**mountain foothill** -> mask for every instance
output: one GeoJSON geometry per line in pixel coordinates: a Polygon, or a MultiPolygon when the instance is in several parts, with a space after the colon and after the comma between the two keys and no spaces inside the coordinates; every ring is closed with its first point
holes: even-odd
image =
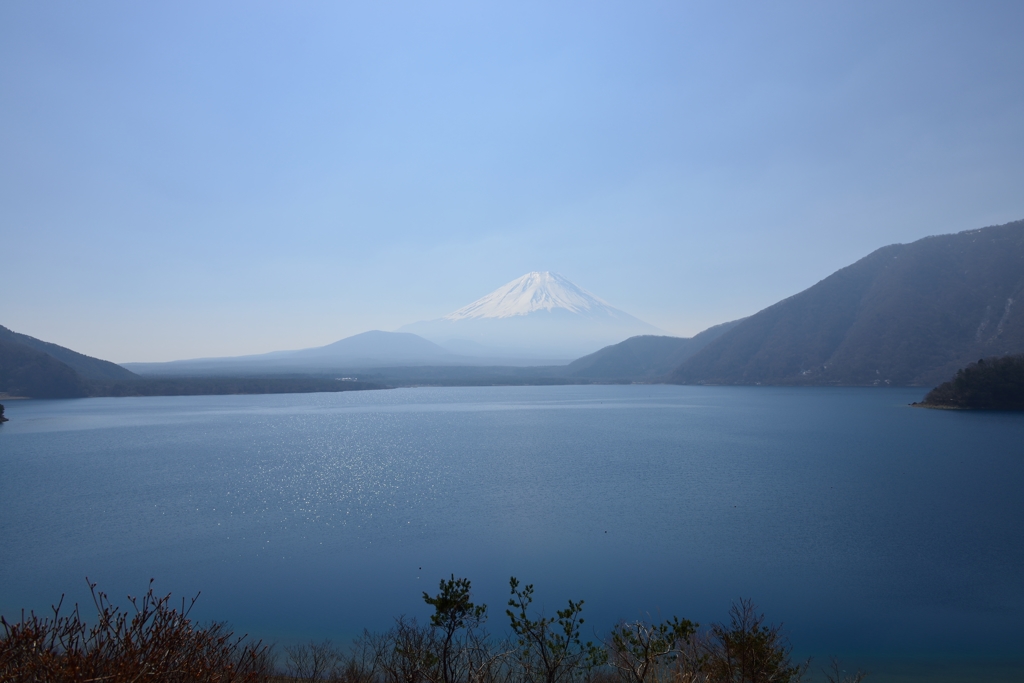
{"type": "MultiPolygon", "coordinates": [[[[936,386],[979,359],[988,358],[986,377],[992,374],[991,360],[1024,352],[1024,220],[1012,223],[883,247],[805,290],[743,319],[718,325],[690,338],[674,337],[600,299],[556,273],[530,272],[443,318],[407,325],[395,332],[369,331],[317,348],[236,357],[118,365],[0,327],[0,396],[46,398],[97,396],[335,391],[421,384],[542,384],[592,382],[821,386],[936,386]]],[[[970,377],[982,376],[976,366],[970,377]]]]}

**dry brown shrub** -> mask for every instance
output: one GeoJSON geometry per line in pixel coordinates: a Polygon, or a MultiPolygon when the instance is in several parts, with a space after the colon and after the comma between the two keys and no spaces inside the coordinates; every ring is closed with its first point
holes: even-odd
{"type": "Polygon", "coordinates": [[[156,597],[150,580],[149,590],[140,600],[129,596],[133,614],[112,605],[107,595],[96,590],[96,584],[89,584],[97,614],[96,622],[91,626],[82,618],[77,604],[69,614],[61,614],[64,596],[48,617],[22,613],[20,622],[12,623],[0,616],[3,633],[0,637],[0,681],[75,683],[211,682],[224,683],[266,681],[272,667],[269,649],[260,642],[246,642],[246,636],[237,637],[222,624],[198,626],[188,616],[196,598],[187,606],[183,599],[180,610],[171,606],[170,595],[156,597]]]}

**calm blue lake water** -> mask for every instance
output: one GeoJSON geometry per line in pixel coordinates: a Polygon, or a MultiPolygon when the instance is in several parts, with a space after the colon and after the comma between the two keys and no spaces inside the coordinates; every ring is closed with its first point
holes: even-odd
{"type": "Polygon", "coordinates": [[[0,442],[0,612],[13,617],[22,607],[44,609],[64,592],[83,601],[86,575],[116,597],[142,592],[151,576],[160,592],[203,593],[196,612],[268,639],[349,638],[363,628],[384,629],[397,614],[427,615],[419,595],[452,573],[471,578],[477,598],[491,605],[491,630],[503,631],[509,575],[537,585],[538,601],[550,614],[569,598],[584,599],[588,624],[600,632],[621,618],[675,614],[704,622],[724,619],[732,599],[751,596],[773,621],[783,621],[799,651],[810,654],[836,653],[852,663],[869,662],[884,674],[917,662],[944,662],[942,671],[978,671],[979,662],[998,667],[1005,680],[1024,679],[1024,415],[930,411],[908,407],[921,390],[610,386],[432,388],[325,394],[8,402],[0,442]]]}

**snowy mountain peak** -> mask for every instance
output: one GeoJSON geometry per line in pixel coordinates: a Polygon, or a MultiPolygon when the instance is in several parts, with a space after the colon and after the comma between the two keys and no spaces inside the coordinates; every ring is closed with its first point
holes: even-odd
{"type": "Polygon", "coordinates": [[[599,311],[607,313],[618,311],[599,298],[577,286],[560,274],[548,272],[531,272],[501,287],[482,298],[445,316],[445,320],[454,321],[478,318],[506,318],[525,315],[542,310],[564,309],[574,313],[589,314],[599,311]]]}
{"type": "Polygon", "coordinates": [[[578,357],[635,335],[666,334],[661,330],[614,307],[554,272],[531,272],[501,287],[484,297],[439,319],[418,322],[403,326],[399,331],[419,335],[457,354],[493,358],[539,358],[547,362],[578,357]]]}

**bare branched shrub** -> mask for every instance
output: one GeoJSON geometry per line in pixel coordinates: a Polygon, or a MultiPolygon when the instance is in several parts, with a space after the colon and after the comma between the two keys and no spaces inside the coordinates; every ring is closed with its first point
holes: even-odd
{"type": "Polygon", "coordinates": [[[130,614],[111,604],[106,594],[96,591],[96,584],[89,584],[97,614],[97,622],[90,627],[82,617],[77,604],[70,614],[62,614],[63,596],[50,617],[23,613],[20,622],[12,623],[0,616],[4,634],[0,640],[0,680],[73,682],[136,683],[147,681],[182,681],[253,682],[266,680],[273,668],[269,649],[260,642],[246,642],[246,636],[237,637],[222,624],[216,623],[201,628],[188,618],[196,598],[186,607],[184,599],[179,610],[170,605],[170,595],[160,597],[153,594],[152,581],[147,592],[140,600],[129,596],[134,613],[130,614]]]}
{"type": "Polygon", "coordinates": [[[419,626],[415,619],[407,619],[403,616],[396,619],[395,626],[387,632],[378,636],[374,648],[379,654],[378,664],[386,683],[434,683],[440,679],[439,641],[433,628],[419,626]]]}
{"type": "Polygon", "coordinates": [[[480,631],[472,631],[464,642],[467,652],[468,661],[466,683],[512,683],[517,682],[513,646],[507,639],[492,639],[487,633],[480,631]]]}
{"type": "Polygon", "coordinates": [[[288,664],[288,674],[294,680],[303,683],[315,683],[319,681],[333,681],[340,678],[345,659],[342,653],[335,648],[328,639],[319,643],[312,641],[306,644],[294,645],[285,647],[286,660],[288,664]]]}
{"type": "Polygon", "coordinates": [[[861,683],[869,674],[858,669],[856,672],[848,674],[843,670],[838,659],[834,656],[830,658],[830,664],[828,668],[822,670],[826,677],[827,683],[861,683]]]}
{"type": "Polygon", "coordinates": [[[382,680],[380,674],[380,666],[383,656],[384,639],[364,629],[363,635],[355,640],[351,646],[349,655],[343,661],[336,675],[336,680],[345,683],[377,683],[382,680]]]}

